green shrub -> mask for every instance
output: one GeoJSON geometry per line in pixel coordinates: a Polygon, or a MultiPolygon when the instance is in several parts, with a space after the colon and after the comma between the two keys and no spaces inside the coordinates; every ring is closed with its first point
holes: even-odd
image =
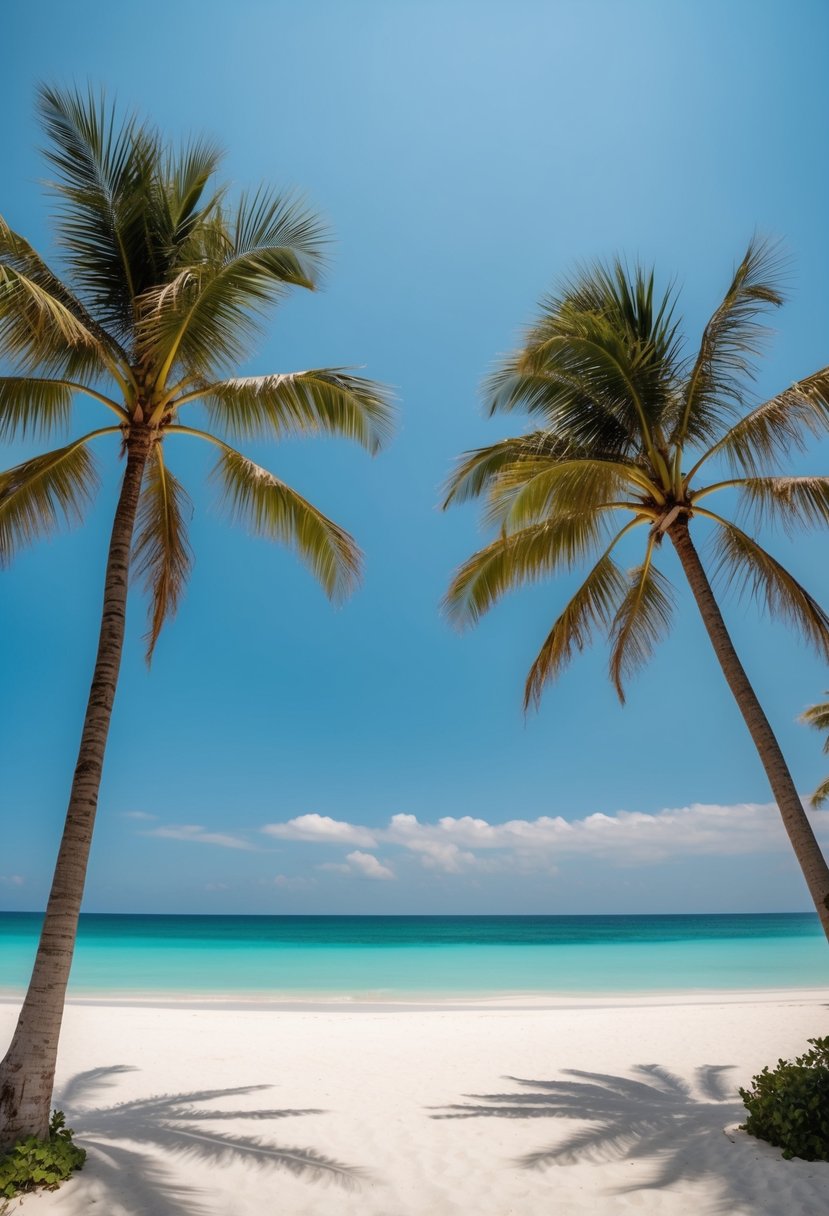
{"type": "Polygon", "coordinates": [[[779,1060],[773,1072],[766,1067],[752,1079],[753,1088],[738,1091],[750,1115],[743,1126],[748,1133],[783,1149],[783,1158],[790,1159],[796,1157],[811,1161],[829,1161],[829,1037],[808,1040],[813,1049],[792,1061],[779,1060]]]}
{"type": "Polygon", "coordinates": [[[39,1140],[35,1137],[30,1137],[16,1145],[10,1153],[0,1159],[0,1197],[11,1198],[19,1194],[38,1189],[54,1190],[84,1164],[87,1153],[72,1142],[72,1129],[65,1127],[65,1117],[61,1111],[54,1111],[50,1123],[48,1140],[39,1140]]]}

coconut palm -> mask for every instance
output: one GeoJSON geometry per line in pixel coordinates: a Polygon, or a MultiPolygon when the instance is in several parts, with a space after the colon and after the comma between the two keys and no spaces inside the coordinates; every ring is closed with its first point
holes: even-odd
{"type": "MultiPolygon", "coordinates": [[[[823,748],[825,754],[829,754],[829,701],[810,706],[801,716],[801,721],[815,729],[828,733],[823,748]]],[[[821,782],[810,798],[811,804],[816,809],[825,806],[829,801],[829,778],[821,782]]]]}
{"type": "Polygon", "coordinates": [[[232,446],[233,439],[328,433],[349,437],[374,453],[390,430],[391,406],[385,389],[342,368],[228,378],[228,371],[249,349],[266,309],[293,287],[314,288],[320,271],[326,236],[320,221],[295,198],[261,189],[230,203],[226,189],[213,183],[221,155],[211,143],[200,138],[175,151],[145,121],[119,117],[101,96],[42,88],[38,98],[57,203],[56,228],[64,275],[60,277],[30,244],[0,219],[0,356],[10,360],[15,374],[0,378],[0,438],[47,436],[66,427],[81,396],[103,411],[109,422],[0,474],[0,561],[7,564],[21,547],[82,514],[98,483],[92,445],[102,439],[125,463],[107,557],[99,644],[63,836],[33,974],[9,1051],[0,1066],[0,1146],[46,1129],[66,984],[68,979],[121,654],[130,569],[145,581],[150,604],[147,652],[150,657],[164,623],[177,608],[192,560],[187,536],[188,494],[168,463],[168,448],[183,439],[208,443],[218,454],[212,480],[234,517],[262,535],[292,545],[331,597],[345,596],[359,578],[360,554],[352,538],[297,492],[232,446]],[[192,426],[198,405],[206,418],[205,426],[192,426]]]}
{"type": "Polygon", "coordinates": [[[722,490],[748,520],[780,523],[790,528],[829,523],[829,477],[781,475],[777,464],[808,437],[829,431],[829,369],[823,369],[761,404],[751,404],[750,385],[764,334],[761,314],[782,304],[774,248],[754,240],[739,265],[723,299],[705,327],[698,351],[685,356],[671,288],[657,297],[652,273],[617,262],[586,269],[544,303],[520,350],[507,358],[486,382],[490,413],[524,410],[537,420],[537,429],[463,456],[449,483],[446,504],[483,497],[486,521],[499,529],[496,539],[465,562],[454,576],[445,604],[457,622],[474,622],[508,590],[569,568],[593,555],[594,565],[545,638],[526,680],[525,707],[538,703],[545,687],[601,629],[610,637],[610,677],[623,701],[625,681],[647,661],[670,625],[674,591],[655,563],[666,536],[675,549],[724,674],[752,736],[824,928],[829,937],[829,873],[777,741],[734,648],[690,531],[702,519],[714,528],[713,571],[796,628],[825,660],[829,655],[829,617],[803,586],[746,529],[711,506],[711,496],[722,490]],[[641,561],[627,571],[615,559],[617,545],[639,529],[644,539],[641,561]],[[713,461],[726,470],[703,479],[713,461]]]}

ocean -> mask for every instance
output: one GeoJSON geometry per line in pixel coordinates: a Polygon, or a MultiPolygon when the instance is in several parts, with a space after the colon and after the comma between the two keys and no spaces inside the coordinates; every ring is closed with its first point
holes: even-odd
{"type": "MultiPolygon", "coordinates": [[[[337,996],[358,999],[527,993],[596,994],[823,986],[829,984],[829,950],[814,914],[583,916],[187,916],[83,914],[70,986],[74,996],[139,994],[288,999],[337,996]]],[[[0,991],[19,992],[28,983],[41,917],[27,913],[0,913],[0,991]]]]}

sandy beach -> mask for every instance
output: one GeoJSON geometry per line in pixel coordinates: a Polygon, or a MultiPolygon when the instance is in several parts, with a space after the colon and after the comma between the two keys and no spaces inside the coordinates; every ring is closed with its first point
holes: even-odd
{"type": "MultiPolygon", "coordinates": [[[[27,1198],[22,1207],[34,1216],[81,1216],[97,1210],[110,1216],[257,1216],[276,1211],[293,1216],[545,1216],[563,1214],[686,1216],[688,1212],[821,1216],[829,1209],[829,1164],[782,1160],[776,1151],[735,1130],[743,1112],[735,1088],[765,1064],[802,1051],[807,1038],[825,1033],[829,991],[816,990],[545,1001],[522,998],[446,1006],[341,1005],[209,1007],[191,1003],[72,1003],[68,1008],[58,1072],[57,1099],[90,1155],[84,1171],[55,1194],[27,1198]]],[[[0,1034],[10,1034],[16,1007],[10,1000],[0,1005],[0,1034]]]]}

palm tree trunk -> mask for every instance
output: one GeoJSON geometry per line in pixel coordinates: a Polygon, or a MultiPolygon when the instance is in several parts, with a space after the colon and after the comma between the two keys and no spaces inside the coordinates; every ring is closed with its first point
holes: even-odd
{"type": "Polygon", "coordinates": [[[819,846],[777,740],[735,650],[708,579],[690,535],[687,520],[681,518],[669,528],[668,532],[689,583],[719,663],[757,749],[787,832],[825,933],[829,939],[829,868],[819,846]]]}
{"type": "Polygon", "coordinates": [[[0,1066],[0,1151],[31,1135],[44,1139],[47,1135],[59,1037],[98,800],[105,750],[118,678],[124,637],[130,554],[141,485],[152,439],[148,430],[133,431],[127,443],[127,462],[112,530],[105,577],[102,618],[96,659],[64,829],[31,980],[22,1006],[10,1048],[0,1066]]]}

